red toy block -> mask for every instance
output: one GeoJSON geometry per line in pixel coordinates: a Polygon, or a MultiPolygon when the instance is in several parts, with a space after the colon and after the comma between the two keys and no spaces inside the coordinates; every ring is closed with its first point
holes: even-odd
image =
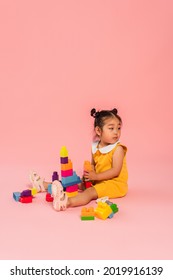
{"type": "Polygon", "coordinates": [[[47,193],[46,196],[46,201],[49,202],[53,202],[53,198],[50,193],[47,193]]]}
{"type": "Polygon", "coordinates": [[[20,197],[19,201],[22,203],[31,203],[32,201],[32,196],[27,196],[29,197],[20,197]]]}
{"type": "Polygon", "coordinates": [[[84,181],[84,184],[85,188],[89,188],[92,187],[92,182],[90,181],[84,181]]]}

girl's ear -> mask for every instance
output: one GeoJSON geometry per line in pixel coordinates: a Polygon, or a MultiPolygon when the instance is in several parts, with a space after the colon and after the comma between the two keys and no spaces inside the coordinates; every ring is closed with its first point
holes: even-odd
{"type": "Polygon", "coordinates": [[[101,136],[101,131],[100,127],[96,126],[95,128],[95,132],[97,136],[101,136]]]}

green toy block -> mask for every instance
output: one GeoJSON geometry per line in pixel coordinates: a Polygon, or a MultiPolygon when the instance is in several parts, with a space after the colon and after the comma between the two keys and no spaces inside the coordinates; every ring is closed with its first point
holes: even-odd
{"type": "Polygon", "coordinates": [[[111,204],[110,206],[113,212],[114,213],[118,212],[118,208],[116,204],[111,204]]]}
{"type": "Polygon", "coordinates": [[[81,216],[81,220],[95,220],[95,217],[93,216],[81,216]]]}

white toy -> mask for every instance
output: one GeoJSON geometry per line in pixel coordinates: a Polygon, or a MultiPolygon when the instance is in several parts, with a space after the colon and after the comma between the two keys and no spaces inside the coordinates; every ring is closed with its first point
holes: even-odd
{"type": "Polygon", "coordinates": [[[96,203],[101,202],[105,202],[110,199],[108,198],[110,197],[106,196],[104,197],[98,198],[96,201],[96,203]]]}

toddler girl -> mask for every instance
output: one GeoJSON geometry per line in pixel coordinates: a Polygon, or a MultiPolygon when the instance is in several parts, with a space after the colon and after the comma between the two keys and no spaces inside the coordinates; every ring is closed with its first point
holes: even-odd
{"type": "MultiPolygon", "coordinates": [[[[89,180],[93,182],[92,187],[88,188],[74,197],[67,197],[59,181],[54,181],[52,184],[52,194],[54,198],[54,204],[53,202],[54,209],[58,211],[66,209],[67,207],[71,207],[82,206],[88,204],[92,200],[107,196],[109,198],[116,198],[125,196],[127,194],[128,186],[127,182],[128,178],[128,174],[126,162],[126,155],[127,149],[124,145],[120,143],[121,129],[122,125],[122,121],[118,113],[117,109],[114,108],[113,110],[105,110],[97,111],[94,109],[91,110],[91,116],[94,117],[94,128],[96,136],[98,140],[92,143],[92,157],[91,161],[93,168],[93,170],[89,172],[84,171],[84,176],[85,180],[89,180]]],[[[45,189],[49,183],[43,182],[45,189]]]]}

